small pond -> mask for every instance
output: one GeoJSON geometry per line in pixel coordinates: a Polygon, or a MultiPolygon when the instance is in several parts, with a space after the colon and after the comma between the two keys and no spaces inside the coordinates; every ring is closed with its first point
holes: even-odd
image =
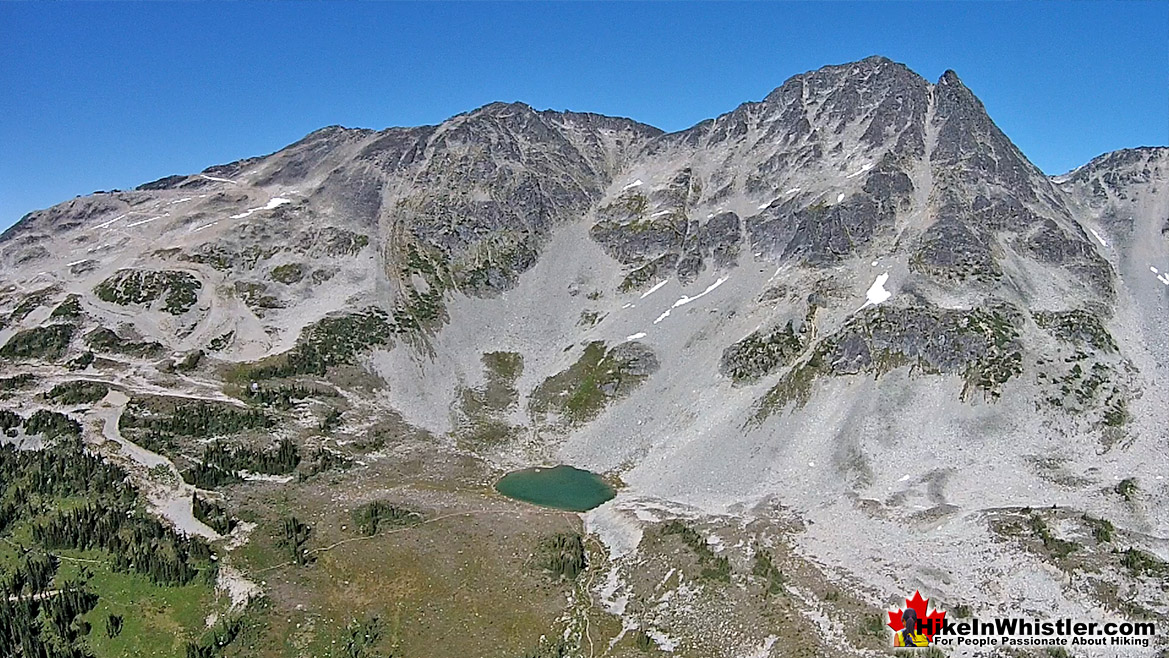
{"type": "Polygon", "coordinates": [[[508,497],[542,506],[577,512],[591,510],[616,496],[616,491],[597,474],[565,465],[560,465],[551,468],[535,467],[511,472],[500,479],[495,486],[496,490],[508,497]]]}

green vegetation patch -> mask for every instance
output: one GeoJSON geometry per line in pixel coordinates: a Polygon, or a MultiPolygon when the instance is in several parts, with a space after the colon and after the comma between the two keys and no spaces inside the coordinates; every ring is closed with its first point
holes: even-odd
{"type": "Polygon", "coordinates": [[[774,565],[770,552],[758,544],[755,548],[752,570],[752,575],[762,580],[764,584],[764,596],[771,596],[782,592],[785,584],[785,578],[782,572],[774,565]]]}
{"type": "Polygon", "coordinates": [[[840,330],[816,343],[803,361],[797,363],[758,401],[752,422],[759,422],[791,403],[802,405],[809,399],[815,378],[827,375],[871,374],[878,377],[896,368],[907,367],[929,374],[949,373],[962,375],[965,381],[961,396],[965,400],[978,391],[993,401],[1001,395],[1002,385],[1022,372],[1022,348],[1017,327],[1022,317],[1015,308],[1005,304],[988,308],[976,308],[968,311],[923,307],[898,307],[882,306],[866,309],[849,320],[840,330]]]}
{"type": "Polygon", "coordinates": [[[1047,523],[1042,516],[1033,512],[1029,519],[1029,527],[1035,537],[1039,539],[1043,547],[1051,557],[1058,559],[1065,559],[1072,553],[1079,549],[1079,545],[1074,542],[1063,540],[1053,535],[1047,523]]]}
{"type": "Polygon", "coordinates": [[[308,272],[308,267],[301,263],[287,263],[275,267],[271,270],[270,275],[273,280],[286,285],[294,284],[302,280],[308,272]]]}
{"type": "Polygon", "coordinates": [[[80,380],[59,383],[45,394],[45,398],[58,404],[66,405],[93,404],[105,397],[109,390],[108,384],[100,382],[80,380]]]}
{"type": "Polygon", "coordinates": [[[70,294],[67,298],[58,305],[50,314],[50,319],[79,319],[84,315],[80,301],[80,296],[75,294],[70,294]]]}
{"type": "Polygon", "coordinates": [[[373,501],[355,508],[352,513],[352,519],[357,530],[366,536],[372,536],[383,530],[398,527],[403,527],[420,523],[423,519],[421,514],[395,505],[385,501],[373,501]]]}
{"type": "Polygon", "coordinates": [[[1062,340],[1093,348],[1098,351],[1110,353],[1118,351],[1116,343],[1097,315],[1085,310],[1078,309],[1064,312],[1037,312],[1033,314],[1036,324],[1062,340]]]}
{"type": "Polygon", "coordinates": [[[37,377],[30,373],[21,373],[16,375],[8,377],[0,377],[0,395],[10,393],[19,390],[26,389],[34,385],[37,381],[37,377]]]}
{"type": "Polygon", "coordinates": [[[578,533],[559,533],[551,537],[546,538],[540,545],[540,552],[544,568],[559,578],[574,580],[584,571],[588,568],[587,559],[582,536],[578,533]]]}
{"type": "Polygon", "coordinates": [[[208,349],[212,351],[221,351],[230,345],[234,337],[234,330],[232,330],[211,339],[211,340],[208,344],[208,349]]]}
{"type": "Polygon", "coordinates": [[[701,534],[680,520],[671,520],[664,525],[661,530],[662,536],[677,536],[694,554],[697,558],[702,570],[700,575],[704,579],[726,583],[730,582],[731,570],[728,558],[716,555],[701,534]]]}
{"type": "Polygon", "coordinates": [[[807,323],[802,324],[800,330],[794,329],[792,321],[788,321],[785,326],[772,329],[768,332],[758,331],[753,332],[745,338],[726,348],[721,357],[720,368],[723,374],[730,376],[733,382],[740,383],[756,380],[789,364],[804,350],[806,345],[807,323]]]}
{"type": "Polygon", "coordinates": [[[159,300],[163,300],[162,310],[173,315],[180,315],[190,310],[198,302],[198,294],[203,284],[191,273],[173,270],[152,271],[146,270],[122,269],[95,286],[94,291],[98,298],[106,302],[121,305],[150,305],[159,300]]]}
{"type": "Polygon", "coordinates": [[[293,472],[301,461],[299,449],[290,439],[284,438],[266,450],[258,449],[246,446],[229,446],[218,440],[206,446],[199,462],[182,473],[184,480],[200,488],[209,489],[242,481],[241,471],[273,475],[285,475],[293,472]]]}
{"type": "Polygon", "coordinates": [[[594,419],[609,402],[628,394],[659,368],[658,360],[650,348],[639,342],[625,342],[607,350],[603,341],[594,341],[587,344],[580,358],[565,370],[548,378],[534,389],[530,401],[530,409],[537,417],[554,411],[570,423],[582,423],[594,419]]]}
{"type": "Polygon", "coordinates": [[[35,412],[24,422],[24,432],[29,435],[43,435],[45,439],[51,441],[59,439],[73,439],[81,437],[82,429],[80,424],[67,415],[42,409],[35,412]]]}
{"type": "Polygon", "coordinates": [[[1122,480],[1114,487],[1114,491],[1122,497],[1127,502],[1133,502],[1135,499],[1139,490],[1138,481],[1134,478],[1130,477],[1122,480]]]}
{"type": "Polygon", "coordinates": [[[222,535],[227,535],[237,526],[237,520],[232,517],[225,508],[211,501],[206,500],[195,492],[192,496],[192,511],[195,518],[222,535]]]}
{"type": "Polygon", "coordinates": [[[460,389],[456,407],[459,420],[456,432],[458,440],[472,448],[497,445],[513,437],[518,430],[507,422],[507,412],[515,407],[520,396],[514,384],[523,371],[523,360],[521,354],[514,352],[491,352],[482,355],[485,383],[480,387],[460,389]]]}
{"type": "Polygon", "coordinates": [[[269,358],[249,366],[242,366],[230,376],[233,380],[246,382],[301,375],[324,375],[330,367],[353,364],[357,356],[368,349],[388,344],[394,331],[385,312],[374,307],[369,307],[361,312],[324,318],[304,329],[296,345],[289,351],[269,358]]]}
{"type": "Polygon", "coordinates": [[[1115,532],[1115,527],[1108,519],[1096,518],[1084,514],[1081,519],[1092,532],[1094,538],[1099,544],[1108,543],[1113,540],[1115,532]]]}
{"type": "Polygon", "coordinates": [[[675,253],[668,253],[655,258],[631,271],[622,281],[618,288],[620,292],[628,292],[643,288],[652,281],[671,275],[676,267],[679,256],[675,253]]]}
{"type": "Polygon", "coordinates": [[[234,285],[235,294],[250,308],[262,317],[264,310],[284,308],[285,304],[277,296],[269,294],[267,285],[259,282],[241,281],[236,281],[234,285]]]}
{"type": "Polygon", "coordinates": [[[115,331],[104,327],[98,327],[87,333],[84,338],[85,343],[92,349],[101,352],[120,354],[142,358],[159,358],[167,349],[160,343],[153,341],[137,341],[119,336],[115,331]]]}
{"type": "Polygon", "coordinates": [[[1169,579],[1169,563],[1148,552],[1135,548],[1130,547],[1123,553],[1121,564],[1135,577],[1147,576],[1157,578],[1169,579]]]}
{"type": "Polygon", "coordinates": [[[20,322],[38,308],[47,303],[52,296],[58,293],[59,288],[55,286],[51,286],[26,295],[22,301],[4,318],[0,318],[0,329],[15,325],[20,322]]]}
{"type": "MultiPolygon", "coordinates": [[[[143,512],[144,500],[123,469],[86,452],[78,437],[58,440],[41,451],[22,451],[0,445],[0,535],[6,540],[0,544],[0,637],[20,643],[15,655],[85,658],[94,649],[102,655],[119,655],[114,646],[130,647],[152,638],[151,651],[166,651],[176,634],[199,633],[208,610],[217,569],[209,546],[200,539],[185,537],[143,512]],[[179,618],[146,603],[161,599],[185,603],[192,614],[179,618]],[[170,625],[162,637],[151,636],[146,618],[153,615],[153,621],[170,625]],[[111,603],[120,611],[114,616],[111,603]]],[[[179,656],[180,643],[170,655],[179,656]]],[[[133,650],[123,655],[142,655],[133,650]]]]}
{"type": "Polygon", "coordinates": [[[68,323],[57,323],[33,328],[21,331],[12,336],[0,349],[0,357],[15,360],[39,359],[44,360],[56,360],[64,356],[76,332],[76,325],[68,323]]]}
{"type": "Polygon", "coordinates": [[[257,409],[242,409],[231,404],[185,399],[173,404],[168,412],[157,413],[137,401],[132,401],[120,417],[119,426],[121,430],[143,430],[173,435],[200,438],[208,438],[233,434],[247,430],[271,428],[275,423],[269,416],[257,409]]]}

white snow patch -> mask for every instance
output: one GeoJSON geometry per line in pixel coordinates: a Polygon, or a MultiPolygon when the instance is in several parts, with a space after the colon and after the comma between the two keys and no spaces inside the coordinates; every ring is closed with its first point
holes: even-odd
{"type": "Polygon", "coordinates": [[[1168,286],[1169,286],[1169,274],[1163,274],[1158,276],[1158,280],[1162,282],[1164,284],[1168,286]]]}
{"type": "Polygon", "coordinates": [[[128,213],[123,214],[119,216],[102,223],[94,226],[94,228],[100,229],[104,229],[108,227],[117,221],[125,217],[128,213]]]}
{"type": "Polygon", "coordinates": [[[631,341],[638,340],[647,336],[646,332],[640,332],[633,334],[626,337],[626,342],[631,341]]]}
{"type": "Polygon", "coordinates": [[[650,629],[645,632],[655,643],[663,651],[673,653],[679,644],[679,640],[671,637],[664,632],[654,629],[650,629]]]}
{"type": "Polygon", "coordinates": [[[768,203],[764,203],[764,204],[759,205],[757,209],[761,210],[767,208],[772,204],[768,203]]]}
{"type": "Polygon", "coordinates": [[[870,163],[865,165],[859,170],[853,173],[846,176],[846,178],[853,178],[862,174],[870,170],[874,166],[870,163]]]}
{"type": "Polygon", "coordinates": [[[82,260],[77,260],[69,263],[68,262],[67,267],[71,267],[78,264],[85,262],[89,259],[80,259],[82,260]]]}
{"type": "Polygon", "coordinates": [[[650,295],[655,292],[668,283],[669,279],[665,279],[656,284],[647,291],[641,295],[640,299],[644,299],[650,295]]]}
{"type": "Polygon", "coordinates": [[[1157,274],[1159,273],[1159,271],[1156,267],[1152,266],[1149,267],[1149,268],[1152,273],[1157,274]]]}
{"type": "Polygon", "coordinates": [[[644,183],[639,179],[637,179],[631,183],[630,183],[621,189],[626,190],[636,187],[640,186],[644,183]]]}
{"type": "Polygon", "coordinates": [[[861,308],[867,307],[869,305],[878,305],[886,301],[891,297],[891,293],[886,290],[884,286],[890,276],[887,272],[877,276],[875,281],[866,293],[867,301],[861,308]]]}
{"type": "Polygon", "coordinates": [[[723,541],[719,536],[712,534],[706,538],[706,543],[714,553],[720,553],[725,549],[725,545],[723,541]]]}
{"type": "Polygon", "coordinates": [[[214,177],[203,174],[199,174],[200,177],[211,181],[228,183],[232,184],[236,184],[236,182],[230,179],[214,177]]]}
{"type": "Polygon", "coordinates": [[[620,578],[619,568],[614,567],[607,575],[605,584],[601,587],[600,599],[603,606],[609,613],[619,616],[623,615],[629,599],[628,593],[618,596],[617,593],[621,588],[622,584],[620,578]]]}
{"type": "Polygon", "coordinates": [[[270,210],[291,202],[291,199],[280,197],[272,197],[264,206],[251,209],[239,214],[231,216],[232,219],[240,219],[245,218],[254,213],[263,210],[270,210]]]}
{"type": "Polygon", "coordinates": [[[192,229],[191,232],[197,232],[215,225],[219,222],[218,221],[205,224],[192,229]]]}
{"type": "Polygon", "coordinates": [[[694,297],[684,296],[675,301],[671,307],[665,311],[654,320],[653,324],[657,324],[664,320],[671,314],[671,310],[692,302],[711,292],[723,284],[729,277],[720,277],[703,291],[694,297]]]}
{"type": "Polygon", "coordinates": [[[1107,246],[1107,243],[1095,229],[1089,228],[1089,230],[1091,233],[1102,246],[1107,246]]]}
{"type": "Polygon", "coordinates": [[[671,209],[666,209],[657,212],[652,215],[651,214],[651,218],[669,214],[675,210],[671,209]]]}
{"type": "Polygon", "coordinates": [[[800,191],[801,188],[797,187],[795,187],[786,191],[785,194],[792,194],[800,191]]]}
{"type": "Polygon", "coordinates": [[[161,218],[165,216],[157,216],[135,222],[129,223],[125,226],[130,227],[134,227],[154,221],[161,218]]]}
{"type": "Polygon", "coordinates": [[[676,571],[676,568],[671,567],[663,579],[659,583],[655,589],[655,591],[662,588],[670,578],[676,571]]]}
{"type": "Polygon", "coordinates": [[[840,193],[837,198],[837,203],[839,203],[843,201],[845,197],[845,193],[840,193]]]}
{"type": "Polygon", "coordinates": [[[703,292],[693,297],[684,296],[674,302],[673,306],[670,308],[676,308],[692,302],[711,292],[723,284],[728,278],[724,276],[718,279],[704,290],[703,292]]]}
{"type": "Polygon", "coordinates": [[[633,306],[635,305],[631,302],[622,306],[622,309],[626,309],[635,307],[633,306]]]}
{"type": "Polygon", "coordinates": [[[284,483],[290,482],[294,476],[292,475],[276,475],[250,472],[242,469],[239,474],[244,480],[253,481],[284,483]]]}

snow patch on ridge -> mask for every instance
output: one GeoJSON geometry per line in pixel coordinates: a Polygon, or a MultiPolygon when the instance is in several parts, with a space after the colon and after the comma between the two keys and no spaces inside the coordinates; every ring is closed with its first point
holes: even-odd
{"type": "Polygon", "coordinates": [[[655,292],[668,283],[668,278],[656,284],[647,291],[641,295],[640,299],[644,299],[650,295],[655,292]]]}
{"type": "Polygon", "coordinates": [[[864,308],[870,305],[878,305],[886,301],[891,297],[891,293],[884,288],[884,284],[888,281],[889,275],[887,272],[878,275],[875,281],[866,293],[867,302],[860,308],[864,308]]]}
{"type": "Polygon", "coordinates": [[[270,210],[291,202],[293,200],[283,197],[272,197],[264,206],[256,208],[250,209],[242,213],[231,216],[231,219],[240,219],[245,218],[256,212],[263,210],[270,210]]]}

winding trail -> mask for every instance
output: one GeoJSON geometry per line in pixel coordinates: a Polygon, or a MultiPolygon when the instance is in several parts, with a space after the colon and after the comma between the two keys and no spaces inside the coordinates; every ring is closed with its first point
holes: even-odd
{"type": "MultiPolygon", "coordinates": [[[[219,533],[193,516],[192,501],[197,489],[183,480],[177,468],[171,460],[164,456],[146,449],[122,436],[119,427],[120,419],[130,398],[122,391],[112,390],[90,413],[102,422],[102,437],[118,444],[120,450],[115,454],[103,453],[109,458],[122,462],[147,498],[151,511],[167,521],[183,534],[198,536],[210,541],[224,539],[219,533]],[[160,468],[168,472],[164,478],[155,475],[160,468]]],[[[217,587],[227,592],[234,608],[242,607],[253,597],[261,593],[261,588],[224,560],[219,565],[217,587]]],[[[224,544],[224,551],[229,551],[238,545],[235,541],[224,544]]]]}

